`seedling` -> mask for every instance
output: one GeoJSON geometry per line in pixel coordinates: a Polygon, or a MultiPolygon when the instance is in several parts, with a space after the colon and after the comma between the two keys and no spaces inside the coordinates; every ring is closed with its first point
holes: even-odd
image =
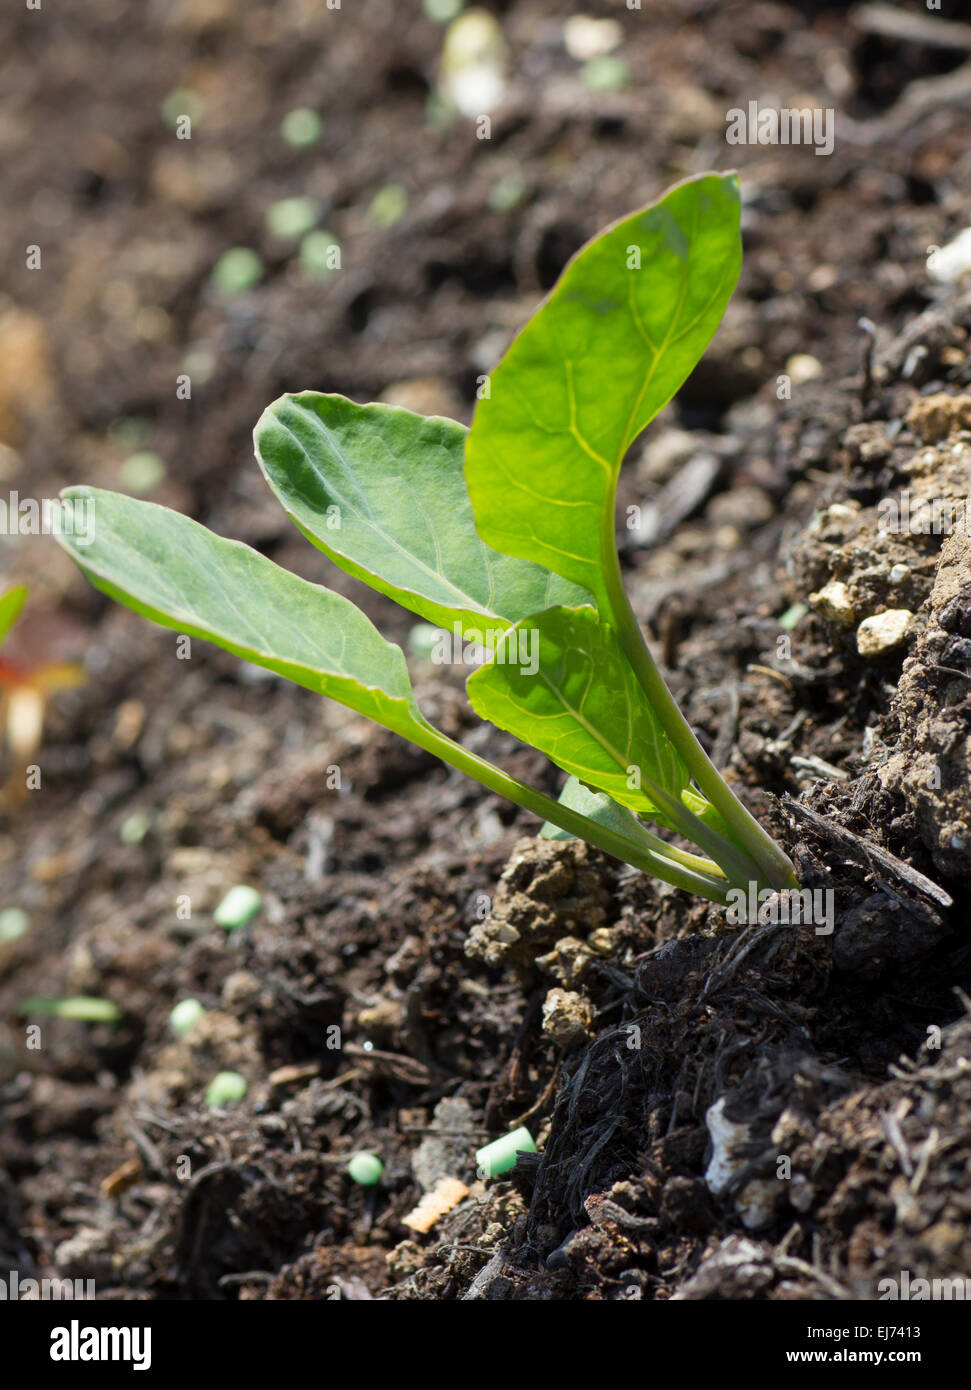
{"type": "Polygon", "coordinates": [[[478,1167],[486,1176],[499,1176],[516,1166],[518,1152],[536,1153],[536,1146],[528,1129],[519,1127],[477,1150],[475,1156],[478,1167]]]}
{"type": "Polygon", "coordinates": [[[318,114],[309,108],[296,108],[288,113],[281,124],[281,133],[288,144],[298,148],[308,147],[317,143],[322,136],[323,124],[318,114]]]}
{"type": "Polygon", "coordinates": [[[180,1036],[187,1034],[205,1014],[204,1006],[197,1000],[193,998],[187,998],[180,1001],[172,1009],[169,1016],[169,1024],[173,1032],[180,1036]]]}
{"type": "Polygon", "coordinates": [[[24,936],[30,929],[30,916],[21,908],[7,908],[0,911],[0,947],[10,944],[24,936]]]}
{"type": "Polygon", "coordinates": [[[224,927],[229,932],[246,926],[259,911],[262,904],[262,897],[258,891],[247,885],[236,885],[226,894],[214,911],[214,919],[217,925],[224,927]]]}
{"type": "MultiPolygon", "coordinates": [[[[60,691],[73,689],[83,684],[86,678],[84,670],[76,664],[57,662],[29,662],[4,655],[0,656],[0,745],[5,741],[16,764],[24,764],[40,746],[46,709],[52,695],[60,691]]],[[[29,592],[25,586],[15,586],[0,596],[0,647],[4,644],[19,617],[29,592]]],[[[15,802],[23,797],[22,768],[14,768],[6,785],[0,791],[0,800],[15,802]]]]}
{"type": "Polygon", "coordinates": [[[355,1183],[365,1186],[374,1186],[380,1181],[384,1168],[382,1161],[372,1153],[362,1151],[353,1155],[347,1165],[347,1173],[355,1183]]]}
{"type": "Polygon", "coordinates": [[[61,997],[38,996],[22,1001],[17,1011],[21,1017],[37,1017],[46,1016],[95,1023],[117,1022],[122,1016],[122,1010],[111,1001],[89,996],[61,997]]]}
{"type": "Polygon", "coordinates": [[[241,1101],[246,1095],[248,1087],[247,1081],[240,1073],[231,1071],[221,1071],[215,1075],[210,1082],[205,1094],[205,1104],[210,1108],[219,1108],[241,1101]]]}
{"type": "Polygon", "coordinates": [[[340,567],[439,628],[463,660],[482,659],[466,686],[475,713],[544,752],[570,776],[558,803],[433,728],[419,709],[402,655],[347,598],[291,575],[245,545],[220,538],[174,511],[97,489],[68,488],[65,500],[94,499],[95,541],[76,547],[69,525],[58,538],[98,588],[159,624],[205,639],[367,715],[557,827],[677,886],[723,903],[730,888],[797,887],[791,863],[714,770],[655,666],[624,589],[615,538],[615,501],[619,469],[633,441],[684,382],[717,328],[740,271],[739,192],[736,177],[707,175],[676,185],[660,201],[611,226],[580,251],[482,388],[471,430],[449,420],[309,391],[280,398],[261,417],[254,434],[258,459],[271,488],[303,534],[340,567]],[[688,851],[647,830],[641,816],[693,843],[702,853],[688,851]]]}
{"type": "Polygon", "coordinates": [[[249,247],[240,246],[229,249],[223,253],[212,270],[212,283],[221,294],[230,295],[247,292],[255,287],[263,277],[263,266],[258,254],[249,247]]]}

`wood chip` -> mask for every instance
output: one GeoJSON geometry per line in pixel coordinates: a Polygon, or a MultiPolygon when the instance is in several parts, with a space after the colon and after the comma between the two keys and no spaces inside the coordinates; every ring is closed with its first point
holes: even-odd
{"type": "Polygon", "coordinates": [[[311,1063],[285,1065],[278,1068],[271,1073],[268,1079],[271,1086],[278,1087],[313,1078],[319,1074],[320,1066],[319,1062],[309,1062],[311,1063]]]}
{"type": "Polygon", "coordinates": [[[469,1188],[458,1179],[446,1176],[439,1180],[434,1189],[424,1195],[416,1207],[403,1220],[403,1224],[418,1233],[427,1233],[438,1220],[453,1208],[468,1195],[469,1188]]]}
{"type": "Polygon", "coordinates": [[[103,1197],[119,1196],[139,1181],[143,1175],[143,1167],[139,1158],[132,1158],[123,1163],[100,1183],[100,1191],[103,1197]]]}

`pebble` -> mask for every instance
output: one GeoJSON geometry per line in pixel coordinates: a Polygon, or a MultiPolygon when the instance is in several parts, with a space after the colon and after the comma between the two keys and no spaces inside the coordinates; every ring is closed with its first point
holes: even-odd
{"type": "Polygon", "coordinates": [[[799,385],[819,377],[823,371],[822,365],[817,358],[809,354],[800,353],[792,356],[785,362],[785,371],[794,385],[799,385]]]}
{"type": "Polygon", "coordinates": [[[554,987],[548,992],[542,1008],[542,1030],[562,1047],[571,1047],[583,1041],[591,1032],[593,1020],[592,1010],[587,1000],[577,993],[554,987]]]}
{"type": "Polygon", "coordinates": [[[855,619],[855,610],[848,587],[843,582],[832,580],[820,590],[809,595],[809,606],[831,621],[840,623],[851,624],[855,619]]]}
{"type": "Polygon", "coordinates": [[[859,654],[864,657],[874,657],[901,645],[907,637],[914,614],[907,609],[891,609],[863,620],[857,630],[856,640],[859,654]]]}
{"type": "Polygon", "coordinates": [[[616,19],[602,19],[581,15],[574,15],[564,23],[564,43],[567,51],[574,60],[584,62],[613,52],[622,43],[623,31],[616,19]]]}
{"type": "Polygon", "coordinates": [[[955,238],[944,246],[936,248],[927,260],[927,272],[932,279],[941,284],[952,284],[971,273],[971,226],[961,232],[955,238]]]}

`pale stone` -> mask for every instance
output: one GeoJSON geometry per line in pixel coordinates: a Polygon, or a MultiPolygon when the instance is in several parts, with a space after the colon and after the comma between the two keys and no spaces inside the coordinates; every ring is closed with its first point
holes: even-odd
{"type": "Polygon", "coordinates": [[[865,619],[857,628],[857,650],[862,657],[874,657],[899,646],[907,637],[913,617],[912,611],[904,609],[892,609],[865,619]]]}
{"type": "Polygon", "coordinates": [[[848,624],[854,623],[855,617],[855,609],[847,587],[843,582],[832,580],[820,590],[809,595],[809,606],[831,621],[848,624]]]}

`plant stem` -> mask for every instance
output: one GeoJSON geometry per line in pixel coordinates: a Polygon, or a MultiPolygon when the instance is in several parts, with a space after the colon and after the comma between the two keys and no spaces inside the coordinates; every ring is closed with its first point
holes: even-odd
{"type": "MultiPolygon", "coordinates": [[[[738,846],[744,850],[757,868],[756,881],[762,876],[772,889],[799,888],[791,861],[738,799],[711,762],[671,694],[651,655],[623,584],[616,547],[611,536],[611,544],[605,551],[607,591],[613,620],[622,646],[648,700],[698,788],[724,818],[738,846]]],[[[714,852],[700,840],[700,846],[714,852]]]]}
{"type": "Polygon", "coordinates": [[[693,866],[706,862],[683,852],[645,831],[644,836],[661,848],[649,848],[646,843],[635,841],[565,806],[497,768],[427,724],[410,730],[407,736],[443,761],[477,780],[491,790],[573,835],[591,843],[609,854],[675,886],[721,904],[727,903],[728,885],[713,864],[711,874],[693,866]]]}
{"type": "Polygon", "coordinates": [[[717,862],[733,885],[746,888],[750,882],[759,878],[760,870],[757,863],[742,846],[708,825],[690,810],[679,797],[666,791],[651,780],[644,778],[642,784],[644,790],[660,812],[664,813],[667,823],[688,840],[701,848],[717,862]]]}

